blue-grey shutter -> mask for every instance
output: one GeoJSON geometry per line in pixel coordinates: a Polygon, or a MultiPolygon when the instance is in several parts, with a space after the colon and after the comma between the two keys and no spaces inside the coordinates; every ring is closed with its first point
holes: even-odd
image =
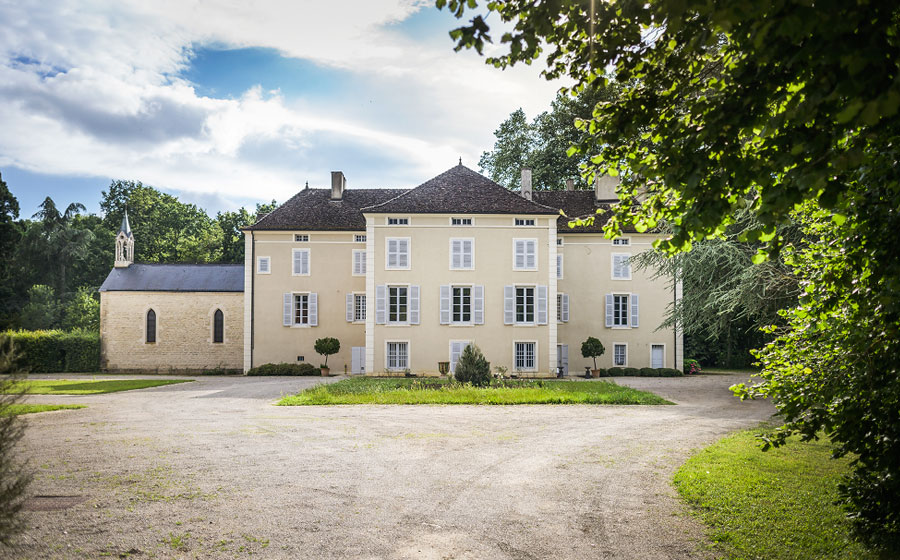
{"type": "Polygon", "coordinates": [[[475,285],[473,288],[473,320],[474,324],[480,325],[484,324],[484,285],[475,285]]]}
{"type": "Polygon", "coordinates": [[[461,353],[463,343],[459,342],[451,342],[450,361],[450,373],[453,374],[455,373],[455,369],[461,353]]]}
{"type": "Polygon", "coordinates": [[[442,285],[440,288],[440,324],[449,324],[451,320],[451,289],[449,285],[442,285]]]}
{"type": "Polygon", "coordinates": [[[409,268],[409,240],[405,239],[400,239],[402,240],[398,240],[398,259],[397,266],[401,268],[409,268]]]}
{"type": "Polygon", "coordinates": [[[547,324],[548,320],[548,287],[544,285],[539,285],[537,288],[537,324],[542,325],[547,324]]]}
{"type": "Polygon", "coordinates": [[[606,294],[606,327],[613,327],[613,294],[606,294]]]}
{"type": "Polygon", "coordinates": [[[525,247],[526,243],[524,240],[514,240],[514,269],[524,269],[526,266],[526,259],[525,255],[526,251],[525,247]]]}
{"type": "Polygon", "coordinates": [[[504,324],[510,325],[514,323],[515,319],[515,291],[514,286],[504,286],[504,324]]]}
{"type": "Polygon", "coordinates": [[[354,293],[346,293],[346,322],[353,322],[355,317],[354,308],[354,293]]]}
{"type": "Polygon", "coordinates": [[[561,316],[562,322],[569,322],[569,294],[562,294],[562,299],[561,303],[562,307],[561,312],[561,316]]]}
{"type": "Polygon", "coordinates": [[[292,322],[293,306],[293,295],[290,293],[283,293],[283,326],[291,326],[292,322]]]}
{"type": "Polygon", "coordinates": [[[464,240],[462,243],[462,267],[466,269],[474,268],[473,267],[474,249],[472,240],[464,240]]]}
{"type": "Polygon", "coordinates": [[[309,315],[309,326],[317,326],[317,293],[309,293],[308,297],[309,315]]]}
{"type": "Polygon", "coordinates": [[[376,324],[385,324],[386,320],[386,285],[377,285],[375,291],[376,300],[375,304],[375,320],[376,324]]]}
{"type": "Polygon", "coordinates": [[[639,300],[637,294],[631,294],[631,327],[639,327],[639,300]]]}
{"type": "Polygon", "coordinates": [[[536,268],[536,261],[537,255],[536,246],[536,242],[532,240],[526,241],[526,268],[531,269],[536,268]]]}
{"type": "Polygon", "coordinates": [[[409,311],[409,315],[410,323],[415,325],[420,323],[420,287],[417,285],[413,286],[410,286],[409,311]]]}

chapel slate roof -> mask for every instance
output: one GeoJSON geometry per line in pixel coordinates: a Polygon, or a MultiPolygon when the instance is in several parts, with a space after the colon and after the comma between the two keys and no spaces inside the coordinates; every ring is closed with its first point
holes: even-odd
{"type": "Polygon", "coordinates": [[[558,210],[526,199],[476,172],[460,164],[431,179],[411,190],[381,204],[363,208],[363,212],[378,213],[420,213],[499,214],[523,214],[527,215],[556,214],[558,210]]]}
{"type": "Polygon", "coordinates": [[[255,224],[246,229],[257,230],[362,231],[366,231],[366,224],[361,208],[379,204],[407,192],[407,189],[344,189],[342,201],[331,201],[331,189],[312,189],[308,188],[301,191],[255,224]]]}
{"type": "Polygon", "coordinates": [[[193,292],[244,292],[244,264],[133,264],[127,267],[113,269],[100,287],[100,292],[125,291],[193,292]]]}
{"type": "MultiPolygon", "coordinates": [[[[560,216],[557,221],[557,230],[561,233],[602,233],[602,229],[613,213],[610,207],[610,203],[615,203],[619,200],[611,200],[595,202],[595,195],[593,190],[577,190],[573,191],[533,191],[533,201],[564,211],[565,216],[560,216]],[[594,216],[594,222],[591,226],[569,227],[569,221],[578,218],[584,218],[594,216]],[[598,209],[603,211],[597,214],[598,209]]],[[[634,233],[629,228],[626,232],[634,233]]]]}

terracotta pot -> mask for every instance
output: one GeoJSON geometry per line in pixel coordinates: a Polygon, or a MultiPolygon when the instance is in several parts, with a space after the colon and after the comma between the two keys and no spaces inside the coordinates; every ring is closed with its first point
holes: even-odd
{"type": "Polygon", "coordinates": [[[592,368],[591,373],[592,378],[598,378],[600,377],[599,372],[601,370],[597,369],[593,369],[592,368]]]}
{"type": "Polygon", "coordinates": [[[320,367],[320,372],[322,376],[329,376],[330,372],[330,368],[326,367],[320,367]]]}

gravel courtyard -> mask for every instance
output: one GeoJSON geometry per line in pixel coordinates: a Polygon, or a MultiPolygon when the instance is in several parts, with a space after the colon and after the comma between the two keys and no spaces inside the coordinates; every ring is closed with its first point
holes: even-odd
{"type": "Polygon", "coordinates": [[[30,415],[22,449],[36,472],[28,514],[28,527],[15,558],[343,558],[490,559],[583,558],[662,559],[707,558],[703,527],[686,514],[670,482],[674,471],[692,452],[732,430],[753,425],[773,414],[769,402],[738,402],[726,389],[747,376],[712,375],[689,378],[618,378],[615,382],[654,392],[678,404],[674,406],[386,406],[272,407],[278,397],[324,381],[318,378],[278,378],[210,377],[183,384],[95,396],[31,396],[29,403],[85,403],[90,408],[30,415]]]}

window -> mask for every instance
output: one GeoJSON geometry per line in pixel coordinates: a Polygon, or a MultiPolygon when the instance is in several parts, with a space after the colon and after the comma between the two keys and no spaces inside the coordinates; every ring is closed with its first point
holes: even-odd
{"type": "Polygon", "coordinates": [[[409,218],[389,217],[387,221],[388,225],[409,225],[409,218]]]}
{"type": "Polygon", "coordinates": [[[223,343],[224,335],[224,318],[222,310],[217,309],[213,316],[213,343],[223,343]]]}
{"type": "Polygon", "coordinates": [[[631,279],[630,254],[622,254],[614,253],[612,256],[612,279],[627,280],[631,279]]]}
{"type": "Polygon", "coordinates": [[[470,270],[474,269],[474,239],[450,239],[450,269],[463,270],[470,270]]]}
{"type": "Polygon", "coordinates": [[[404,286],[388,286],[388,323],[408,323],[408,288],[404,286]]]}
{"type": "Polygon", "coordinates": [[[451,323],[470,323],[472,319],[472,288],[469,286],[452,286],[452,304],[451,323]]]}
{"type": "Polygon", "coordinates": [[[529,219],[515,218],[514,221],[515,226],[535,226],[535,219],[529,219]]]}
{"type": "Polygon", "coordinates": [[[628,326],[628,295],[613,295],[613,319],[612,326],[628,326]]]}
{"type": "Polygon", "coordinates": [[[556,273],[557,279],[563,279],[563,255],[559,254],[557,254],[557,264],[556,269],[557,267],[556,273]]]}
{"type": "Polygon", "coordinates": [[[569,298],[568,294],[558,293],[557,296],[557,322],[569,322],[569,298]]]}
{"type": "Polygon", "coordinates": [[[562,237],[557,237],[556,242],[557,246],[563,246],[564,242],[562,237]]]}
{"type": "Polygon", "coordinates": [[[366,251],[362,250],[355,250],[352,252],[353,256],[353,260],[352,275],[357,276],[364,276],[366,273],[366,251]]]}
{"type": "Polygon", "coordinates": [[[271,258],[267,256],[261,256],[257,258],[257,274],[271,274],[271,258]]]}
{"type": "Polygon", "coordinates": [[[408,368],[408,342],[387,342],[386,365],[388,370],[404,370],[408,368]]]}
{"type": "Polygon", "coordinates": [[[293,261],[293,275],[301,275],[306,276],[310,275],[310,249],[292,249],[293,261]]]}
{"type": "Polygon", "coordinates": [[[387,238],[386,253],[386,269],[410,269],[409,254],[409,238],[387,238]]]}
{"type": "Polygon", "coordinates": [[[515,303],[516,307],[516,317],[515,322],[529,324],[534,323],[535,309],[535,287],[516,287],[516,299],[515,303]]]}
{"type": "Polygon", "coordinates": [[[536,349],[536,343],[532,342],[514,342],[514,366],[517,371],[528,370],[534,370],[536,361],[535,353],[536,349]]]}
{"type": "Polygon", "coordinates": [[[367,241],[367,236],[363,234],[363,235],[358,234],[354,236],[354,241],[358,243],[363,243],[367,241]]]}
{"type": "Polygon", "coordinates": [[[294,294],[294,307],[293,324],[298,325],[310,325],[310,307],[309,294],[294,294]]]}
{"type": "Polygon", "coordinates": [[[614,349],[613,358],[614,366],[623,367],[627,365],[627,344],[614,344],[614,349]]]}
{"type": "Polygon", "coordinates": [[[536,254],[536,247],[537,241],[534,239],[514,239],[514,263],[513,270],[536,270],[537,255],[536,254]]]}
{"type": "Polygon", "coordinates": [[[357,322],[366,321],[366,294],[354,294],[353,305],[353,320],[357,322]]]}
{"type": "Polygon", "coordinates": [[[156,343],[156,314],[154,310],[151,309],[147,311],[146,318],[146,343],[156,343]]]}
{"type": "Polygon", "coordinates": [[[613,245],[626,246],[630,245],[630,239],[628,238],[615,238],[612,243],[613,245]]]}
{"type": "Polygon", "coordinates": [[[295,234],[294,237],[294,241],[297,242],[308,242],[309,240],[309,235],[307,234],[295,234]]]}
{"type": "Polygon", "coordinates": [[[472,218],[451,218],[451,225],[456,226],[471,226],[473,223],[472,218]]]}

